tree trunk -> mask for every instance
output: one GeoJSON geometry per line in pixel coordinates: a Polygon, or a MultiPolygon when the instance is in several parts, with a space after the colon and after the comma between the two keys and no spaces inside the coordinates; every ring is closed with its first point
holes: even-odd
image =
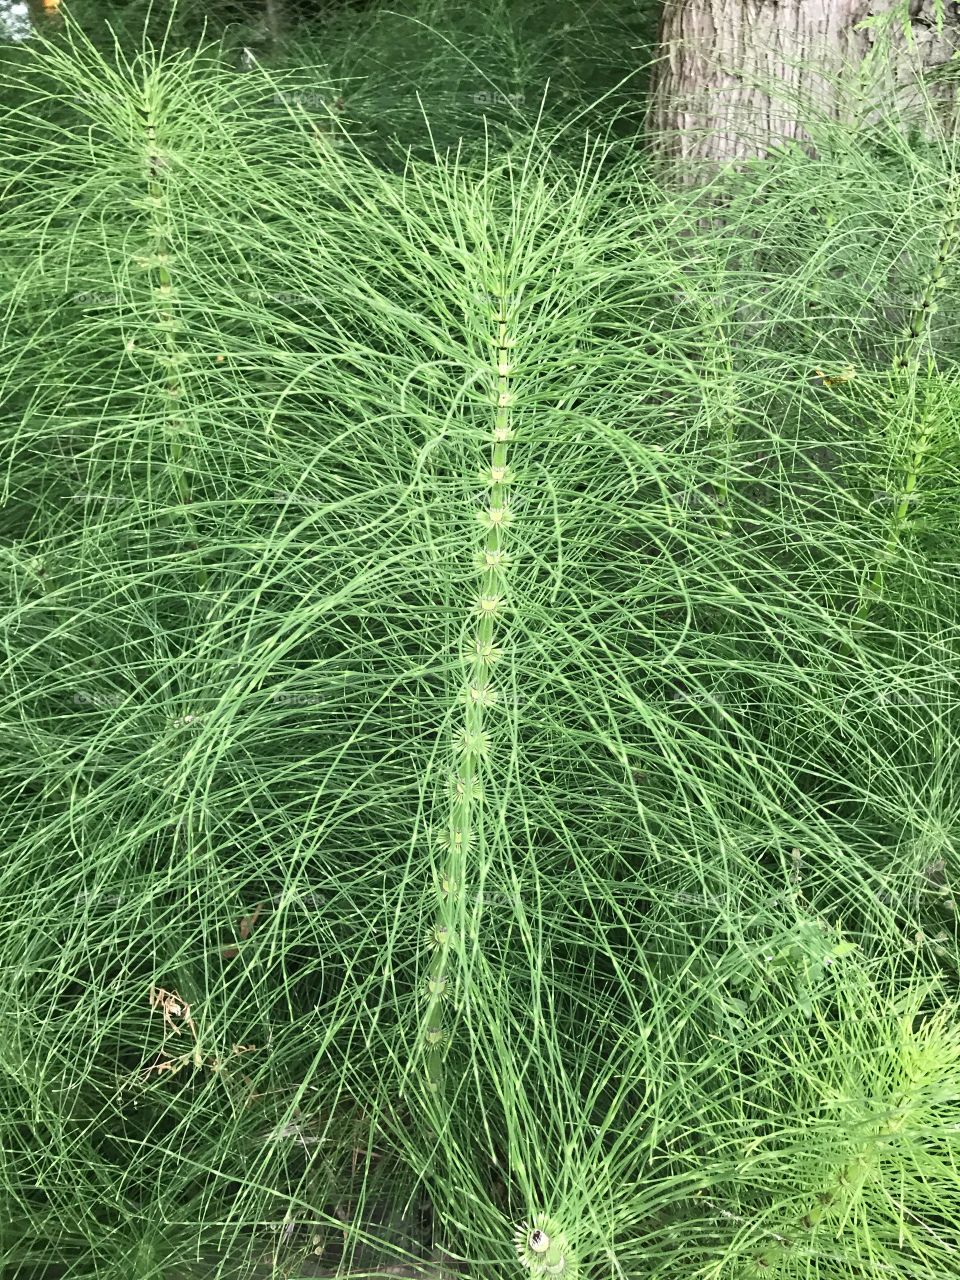
{"type": "Polygon", "coordinates": [[[659,34],[661,57],[654,76],[647,126],[654,151],[677,168],[683,179],[699,181],[721,165],[765,155],[778,140],[798,141],[812,150],[810,137],[800,120],[846,119],[868,127],[893,110],[922,129],[930,114],[923,106],[924,96],[936,102],[941,122],[953,115],[956,77],[935,75],[960,46],[960,4],[944,0],[751,0],[665,0],[659,34]],[[937,9],[943,10],[942,30],[937,31],[937,9]],[[865,29],[856,29],[866,19],[877,20],[865,29]]]}

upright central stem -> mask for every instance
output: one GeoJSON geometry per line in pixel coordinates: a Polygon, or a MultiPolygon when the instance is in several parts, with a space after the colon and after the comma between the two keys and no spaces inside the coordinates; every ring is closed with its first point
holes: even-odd
{"type": "MultiPolygon", "coordinates": [[[[960,227],[960,194],[952,184],[946,199],[946,217],[940,232],[936,259],[923,282],[919,295],[914,302],[903,344],[893,358],[893,373],[908,378],[906,393],[897,408],[898,415],[915,424],[903,458],[896,506],[892,514],[889,532],[880,560],[861,596],[853,621],[854,629],[863,623],[873,605],[881,596],[885,568],[893,558],[904,532],[909,526],[908,516],[933,443],[933,434],[938,424],[930,413],[925,394],[923,409],[917,410],[917,381],[921,347],[930,340],[932,318],[937,310],[936,293],[947,284],[948,272],[956,257],[960,227]]],[[[928,356],[927,390],[936,371],[936,362],[931,352],[928,356]]]]}
{"type": "MultiPolygon", "coordinates": [[[[148,233],[149,251],[144,260],[148,270],[156,273],[156,284],[153,290],[155,305],[154,323],[158,332],[163,335],[163,345],[153,353],[165,370],[164,395],[164,425],[167,438],[167,454],[179,498],[183,506],[195,548],[199,549],[196,527],[191,508],[191,494],[185,471],[181,438],[184,427],[183,389],[180,367],[187,354],[180,349],[176,336],[180,329],[180,322],[175,313],[174,285],[170,270],[173,248],[170,223],[169,160],[158,143],[156,112],[148,92],[145,106],[147,145],[146,161],[150,216],[148,233]]],[[[198,582],[202,592],[208,583],[205,570],[201,562],[198,566],[198,582]]]]}
{"type": "Polygon", "coordinates": [[[514,335],[509,332],[511,317],[506,295],[502,291],[494,295],[496,335],[492,340],[496,354],[496,374],[491,395],[495,408],[492,436],[488,437],[489,460],[480,470],[488,495],[487,504],[478,516],[486,535],[474,561],[480,576],[480,590],[472,609],[475,628],[464,659],[465,683],[461,694],[465,705],[463,727],[457,731],[454,748],[457,759],[450,781],[450,809],[438,842],[443,850],[437,916],[428,941],[434,951],[427,973],[422,1029],[426,1044],[427,1085],[434,1094],[441,1090],[444,1048],[448,1035],[443,1008],[449,997],[451,955],[455,942],[456,903],[463,901],[466,876],[482,819],[481,774],[488,750],[485,711],[499,699],[491,680],[491,669],[501,655],[495,643],[497,626],[504,608],[507,530],[514,516],[507,497],[513,478],[507,462],[509,442],[514,438],[511,420],[514,335]]]}

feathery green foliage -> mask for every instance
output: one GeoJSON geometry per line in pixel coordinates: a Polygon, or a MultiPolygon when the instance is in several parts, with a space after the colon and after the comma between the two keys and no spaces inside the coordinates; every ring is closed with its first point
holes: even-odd
{"type": "Polygon", "coordinates": [[[841,130],[822,127],[817,160],[794,150],[714,181],[723,225],[703,221],[703,193],[662,190],[634,141],[546,110],[512,126],[384,157],[347,123],[329,133],[293,100],[311,79],[301,70],[241,72],[218,52],[100,51],[69,20],[63,34],[7,56],[10,105],[0,126],[0,180],[14,214],[3,278],[2,795],[4,935],[0,1083],[4,1266],[19,1277],[371,1274],[598,1277],[949,1276],[957,1274],[960,1119],[957,916],[958,416],[953,140],[901,155],[908,180],[841,130]]]}

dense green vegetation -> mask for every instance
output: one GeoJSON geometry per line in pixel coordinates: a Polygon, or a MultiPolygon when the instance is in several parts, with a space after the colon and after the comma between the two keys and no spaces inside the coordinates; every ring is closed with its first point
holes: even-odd
{"type": "Polygon", "coordinates": [[[636,6],[485,5],[342,11],[241,69],[239,36],[204,44],[147,14],[151,40],[71,18],[48,38],[4,47],[0,169],[8,247],[0,269],[2,675],[0,1093],[0,1252],[5,1276],[157,1278],[334,1274],[544,1278],[949,1277],[958,1275],[960,1100],[957,919],[960,413],[956,316],[960,202],[955,138],[910,139],[894,122],[868,146],[840,126],[815,125],[815,156],[792,148],[680,192],[658,177],[639,132],[650,12],[636,6]]]}

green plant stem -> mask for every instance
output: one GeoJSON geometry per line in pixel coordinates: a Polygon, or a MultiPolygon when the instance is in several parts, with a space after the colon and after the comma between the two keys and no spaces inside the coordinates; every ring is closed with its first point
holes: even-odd
{"type": "Polygon", "coordinates": [[[444,1050],[448,1032],[440,1013],[450,989],[449,967],[455,924],[454,900],[463,901],[465,882],[482,815],[482,763],[486,755],[485,710],[497,697],[490,679],[490,669],[496,660],[496,621],[502,609],[504,532],[508,519],[508,446],[512,437],[511,388],[515,337],[508,332],[510,317],[506,304],[507,290],[501,286],[496,314],[495,418],[486,480],[489,490],[489,506],[481,516],[487,527],[478,563],[481,575],[481,594],[475,606],[477,620],[472,647],[464,656],[469,675],[462,693],[465,704],[464,726],[458,743],[460,759],[451,781],[452,800],[447,829],[441,837],[446,856],[440,878],[440,901],[432,938],[434,953],[427,975],[427,998],[423,1018],[428,1086],[434,1094],[441,1089],[444,1050]]]}
{"type": "MultiPolygon", "coordinates": [[[[168,443],[168,452],[175,485],[191,531],[193,548],[199,551],[199,538],[191,506],[192,496],[187,478],[181,440],[183,425],[183,407],[178,403],[184,392],[181,374],[184,353],[175,338],[176,317],[173,280],[167,265],[171,260],[172,248],[169,215],[169,197],[166,188],[167,159],[158,143],[156,113],[148,84],[144,109],[146,118],[148,181],[150,203],[154,216],[148,234],[151,271],[155,270],[157,283],[155,287],[157,330],[164,334],[164,347],[157,355],[167,371],[164,391],[165,413],[165,432],[168,443]]],[[[199,558],[197,572],[200,592],[207,590],[207,576],[203,561],[199,558]]]]}
{"type": "MultiPolygon", "coordinates": [[[[930,419],[921,413],[916,432],[908,448],[908,462],[899,487],[900,499],[892,517],[888,535],[881,559],[872,576],[854,618],[859,622],[865,619],[873,602],[879,599],[882,587],[884,567],[892,559],[901,540],[913,496],[923,472],[923,463],[932,443],[934,434],[930,419]]],[[[915,397],[915,387],[912,387],[910,396],[911,404],[915,397]]],[[[932,377],[935,370],[931,359],[929,373],[932,377]]]]}
{"type": "MultiPolygon", "coordinates": [[[[910,420],[916,421],[916,387],[920,350],[929,339],[936,294],[947,283],[947,269],[956,251],[957,221],[960,216],[955,195],[951,189],[947,220],[941,232],[935,265],[925,283],[911,315],[903,348],[894,354],[893,369],[895,375],[904,375],[909,379],[906,413],[910,420]]],[[[911,502],[924,471],[924,463],[933,440],[930,418],[921,411],[906,453],[906,461],[899,487],[899,502],[893,514],[887,539],[880,559],[861,598],[853,620],[856,629],[867,617],[872,606],[881,596],[884,570],[900,544],[911,502]]],[[[936,373],[936,363],[931,353],[928,358],[928,379],[936,373]]]]}

